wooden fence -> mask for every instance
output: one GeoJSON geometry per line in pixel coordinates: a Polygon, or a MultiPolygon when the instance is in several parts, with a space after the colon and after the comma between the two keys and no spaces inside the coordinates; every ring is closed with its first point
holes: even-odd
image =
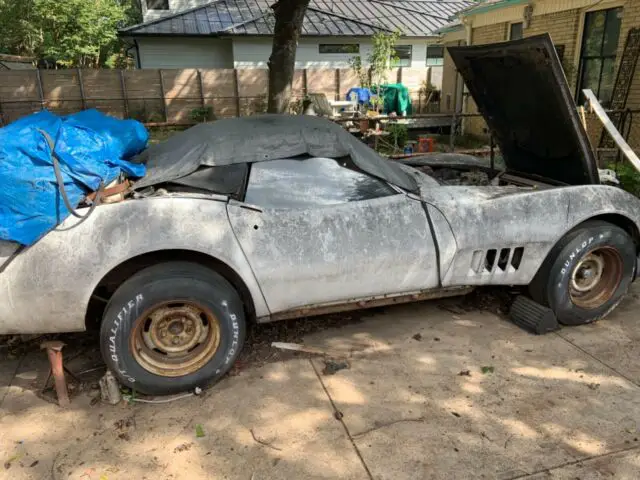
{"type": "MultiPolygon", "coordinates": [[[[60,114],[66,114],[89,108],[94,108],[120,118],[134,118],[147,123],[167,123],[171,124],[192,123],[196,112],[211,111],[217,117],[242,116],[265,111],[268,82],[268,71],[263,69],[157,70],[153,69],[133,70],[109,70],[71,69],[67,70],[44,70],[0,71],[0,124],[6,124],[28,114],[45,108],[60,114]]],[[[358,84],[357,76],[352,69],[305,69],[294,72],[293,97],[300,98],[309,93],[325,93],[329,99],[345,99],[347,91],[358,84]]],[[[428,68],[399,68],[390,72],[389,80],[401,82],[408,87],[417,113],[425,112],[427,104],[419,89],[430,74],[428,68]]]]}

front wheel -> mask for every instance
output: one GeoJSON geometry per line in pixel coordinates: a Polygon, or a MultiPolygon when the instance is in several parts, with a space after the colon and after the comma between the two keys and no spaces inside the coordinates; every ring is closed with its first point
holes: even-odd
{"type": "Polygon", "coordinates": [[[118,288],[109,303],[105,312],[101,329],[101,349],[104,360],[123,385],[145,394],[162,395],[177,393],[213,384],[229,370],[237,358],[243,345],[246,329],[243,304],[234,287],[223,277],[210,269],[189,262],[170,262],[149,267],[133,276],[118,288]]]}
{"type": "Polygon", "coordinates": [[[535,301],[550,307],[554,311],[559,322],[566,325],[577,325],[589,323],[605,317],[618,305],[627,291],[633,279],[636,260],[636,248],[632,238],[621,228],[603,221],[588,221],[570,232],[554,247],[530,286],[530,292],[535,301]]]}

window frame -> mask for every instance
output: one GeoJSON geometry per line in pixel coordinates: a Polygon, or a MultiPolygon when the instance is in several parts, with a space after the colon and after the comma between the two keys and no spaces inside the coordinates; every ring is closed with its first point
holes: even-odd
{"type": "Polygon", "coordinates": [[[523,21],[519,21],[517,22],[513,22],[509,24],[509,29],[507,33],[507,40],[510,41],[519,40],[524,38],[524,23],[523,21]],[[521,29],[521,36],[517,38],[513,38],[513,27],[517,25],[519,25],[521,29]]]}
{"type": "Polygon", "coordinates": [[[360,53],[360,43],[318,43],[318,55],[352,55],[360,53]],[[354,51],[323,51],[323,47],[327,48],[328,47],[353,47],[352,50],[354,51]]]}
{"type": "Polygon", "coordinates": [[[425,65],[428,67],[439,67],[444,66],[445,46],[441,44],[428,44],[426,50],[426,61],[425,65]],[[430,49],[432,49],[435,47],[440,48],[443,56],[437,57],[431,57],[430,59],[429,53],[430,49]],[[438,59],[441,61],[438,63],[432,63],[428,62],[432,59],[438,59]]]}
{"type": "Polygon", "coordinates": [[[615,88],[615,69],[622,32],[622,25],[623,19],[620,20],[620,25],[616,47],[614,53],[606,55],[604,49],[607,28],[607,24],[609,20],[609,15],[617,11],[624,15],[624,8],[621,4],[607,8],[585,12],[582,21],[582,31],[579,45],[578,58],[578,68],[576,80],[576,88],[575,97],[576,103],[581,103],[582,95],[582,91],[585,85],[584,77],[585,69],[585,64],[590,60],[600,60],[600,70],[597,90],[593,92],[606,109],[611,100],[606,101],[602,101],[601,96],[602,81],[605,69],[605,60],[612,60],[614,65],[614,78],[613,80],[615,88]],[[599,55],[589,55],[585,54],[587,39],[587,33],[588,19],[590,15],[596,15],[605,11],[605,24],[602,31],[602,37],[600,42],[599,55]]]}
{"type": "Polygon", "coordinates": [[[153,1],[159,1],[157,0],[145,0],[145,4],[147,9],[147,11],[170,11],[171,9],[170,0],[161,0],[165,2],[166,2],[166,9],[165,7],[161,8],[153,8],[149,6],[149,3],[153,1]]]}
{"type": "Polygon", "coordinates": [[[394,45],[394,58],[392,58],[390,63],[392,68],[411,68],[412,64],[413,54],[413,44],[405,44],[401,45],[394,45]],[[399,57],[397,53],[398,53],[397,47],[408,48],[408,52],[409,56],[408,60],[408,64],[403,64],[402,62],[407,60],[399,57]],[[394,60],[397,58],[399,60],[394,60]]]}

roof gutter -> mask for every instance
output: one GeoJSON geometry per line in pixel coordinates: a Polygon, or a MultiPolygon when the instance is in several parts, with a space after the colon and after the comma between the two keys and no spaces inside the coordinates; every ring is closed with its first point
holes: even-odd
{"type": "Polygon", "coordinates": [[[495,3],[479,5],[470,9],[466,11],[461,12],[460,17],[466,17],[484,13],[512,6],[531,3],[531,0],[504,0],[495,3]]]}
{"type": "Polygon", "coordinates": [[[463,24],[458,24],[454,25],[451,25],[442,27],[439,29],[435,30],[434,34],[438,35],[442,35],[444,34],[463,30],[464,26],[463,24]]]}

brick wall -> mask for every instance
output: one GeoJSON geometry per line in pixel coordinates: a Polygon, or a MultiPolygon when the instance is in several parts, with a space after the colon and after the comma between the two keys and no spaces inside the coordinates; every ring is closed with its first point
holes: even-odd
{"type": "Polygon", "coordinates": [[[564,53],[562,61],[572,91],[576,89],[577,65],[574,64],[575,59],[576,49],[580,48],[578,39],[581,14],[579,10],[567,10],[567,11],[546,15],[538,16],[534,16],[528,28],[524,30],[524,36],[528,37],[542,34],[548,32],[557,48],[560,44],[564,46],[564,53]]]}
{"type": "MultiPolygon", "coordinates": [[[[549,32],[555,45],[564,45],[563,63],[571,91],[575,92],[577,85],[578,66],[576,62],[576,55],[581,47],[580,26],[584,11],[577,9],[560,12],[546,15],[534,16],[528,28],[524,30],[524,36],[527,37],[549,32]]],[[[640,0],[626,0],[618,53],[618,62],[621,57],[626,39],[630,28],[635,27],[640,27],[640,0]]],[[[473,29],[473,44],[502,42],[507,36],[508,23],[500,23],[473,29]]],[[[628,100],[627,107],[633,109],[640,109],[640,68],[637,67],[628,100]]],[[[485,135],[486,125],[481,119],[469,119],[466,124],[465,132],[481,136],[485,135]]],[[[630,137],[630,142],[633,148],[640,150],[640,114],[636,114],[637,119],[633,123],[633,127],[630,137]]],[[[590,138],[597,142],[599,135],[597,125],[590,125],[590,138]]],[[[478,113],[472,100],[468,104],[467,113],[478,113]]],[[[446,96],[445,86],[449,83],[446,77],[443,81],[443,96],[446,96]]]]}
{"type": "MultiPolygon", "coordinates": [[[[472,44],[477,45],[488,44],[506,41],[509,24],[505,22],[497,24],[485,26],[473,29],[472,36],[472,44]]],[[[472,117],[463,119],[464,133],[483,137],[487,137],[487,125],[482,117],[472,117]]],[[[467,102],[466,113],[470,113],[474,114],[478,113],[476,105],[470,95],[467,95],[467,102]]]]}
{"type": "Polygon", "coordinates": [[[508,23],[500,23],[497,24],[485,26],[473,29],[472,36],[472,44],[475,45],[494,43],[505,41],[507,34],[508,23]]]}
{"type": "MultiPolygon", "coordinates": [[[[627,0],[624,9],[620,40],[618,52],[618,62],[620,61],[629,30],[632,28],[640,28],[640,0],[627,0]]],[[[635,110],[640,110],[640,62],[637,66],[627,102],[627,108],[635,110]]],[[[640,113],[635,113],[632,126],[632,130],[629,136],[629,142],[631,146],[636,152],[640,152],[640,113]]]]}

